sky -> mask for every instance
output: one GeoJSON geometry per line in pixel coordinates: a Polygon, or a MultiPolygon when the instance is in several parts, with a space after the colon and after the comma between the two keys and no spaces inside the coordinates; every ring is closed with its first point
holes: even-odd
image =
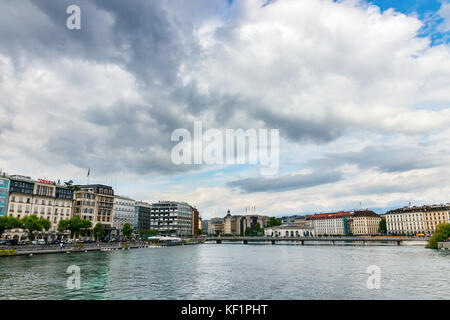
{"type": "Polygon", "coordinates": [[[165,200],[185,201],[197,207],[204,219],[224,216],[228,209],[234,214],[243,214],[247,208],[255,207],[258,214],[277,216],[366,208],[380,212],[410,204],[449,203],[450,189],[450,1],[274,0],[231,1],[227,0],[138,0],[124,1],[6,0],[0,2],[0,168],[6,173],[85,184],[90,167],[89,182],[113,185],[116,194],[150,202],[165,200]],[[209,164],[177,165],[172,161],[171,152],[177,142],[170,140],[175,129],[183,128],[193,132],[194,121],[201,121],[204,129],[278,129],[280,137],[279,170],[275,176],[262,175],[258,164],[213,165],[209,164]],[[81,11],[81,30],[68,30],[66,7],[77,4],[81,11]]]}

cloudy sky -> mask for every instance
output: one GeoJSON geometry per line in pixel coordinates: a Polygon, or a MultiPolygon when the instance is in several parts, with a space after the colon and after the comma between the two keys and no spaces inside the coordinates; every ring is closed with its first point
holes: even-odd
{"type": "Polygon", "coordinates": [[[228,0],[139,0],[123,1],[2,0],[0,6],[0,168],[11,174],[22,174],[38,178],[86,183],[86,172],[91,169],[90,183],[111,184],[119,194],[146,201],[171,200],[186,201],[198,207],[203,217],[224,216],[227,209],[237,214],[254,205],[259,214],[280,215],[364,208],[380,211],[409,204],[450,203],[450,2],[434,0],[403,1],[261,0],[232,1],[228,0]],[[204,129],[280,129],[280,168],[276,176],[261,176],[259,165],[174,165],[170,155],[175,143],[169,138],[176,128],[192,130],[194,121],[202,121],[204,129]],[[68,30],[66,9],[71,3],[81,7],[81,30],[68,30]]]}

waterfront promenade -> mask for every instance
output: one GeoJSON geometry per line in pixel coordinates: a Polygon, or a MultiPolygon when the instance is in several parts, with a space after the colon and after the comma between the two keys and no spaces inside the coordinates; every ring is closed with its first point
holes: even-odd
{"type": "Polygon", "coordinates": [[[150,244],[142,242],[138,243],[130,243],[129,245],[117,243],[95,243],[83,244],[82,246],[74,245],[69,245],[62,249],[57,244],[51,245],[32,245],[10,246],[0,246],[0,257],[13,256],[29,256],[43,254],[80,253],[78,252],[101,251],[107,251],[124,250],[144,248],[154,248],[168,246],[182,245],[195,244],[193,243],[182,243],[164,242],[156,244],[150,244]]]}

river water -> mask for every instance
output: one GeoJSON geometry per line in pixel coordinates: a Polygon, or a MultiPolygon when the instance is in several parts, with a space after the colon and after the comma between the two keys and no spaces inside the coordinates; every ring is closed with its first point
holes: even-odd
{"type": "Polygon", "coordinates": [[[138,249],[106,252],[95,252],[0,258],[0,299],[448,299],[450,295],[450,254],[418,247],[378,246],[333,246],[205,244],[201,245],[138,249]],[[80,271],[80,289],[67,287],[67,279],[71,276],[67,272],[68,266],[78,266],[80,271]],[[371,277],[369,288],[367,284],[370,274],[366,272],[369,267],[379,271],[379,290],[371,277]]]}

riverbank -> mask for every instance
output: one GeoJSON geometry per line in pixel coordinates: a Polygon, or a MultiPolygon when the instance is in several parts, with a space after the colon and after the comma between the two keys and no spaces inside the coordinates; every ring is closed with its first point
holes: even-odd
{"type": "Polygon", "coordinates": [[[147,248],[155,248],[171,246],[193,245],[198,243],[194,243],[166,242],[168,243],[147,244],[143,243],[126,245],[104,243],[98,244],[88,244],[80,246],[75,245],[69,248],[60,248],[59,245],[31,245],[12,247],[0,247],[0,257],[17,256],[29,256],[47,254],[61,254],[78,253],[94,251],[108,251],[125,250],[147,248]]]}

